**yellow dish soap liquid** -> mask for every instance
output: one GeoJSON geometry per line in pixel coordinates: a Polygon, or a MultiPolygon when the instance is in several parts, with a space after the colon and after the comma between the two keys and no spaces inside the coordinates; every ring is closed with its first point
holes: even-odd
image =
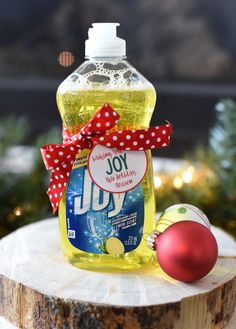
{"type": "MultiPolygon", "coordinates": [[[[59,221],[62,249],[67,260],[75,266],[80,268],[98,270],[118,270],[135,269],[150,261],[153,252],[146,246],[144,234],[152,231],[155,227],[155,203],[151,151],[146,151],[148,165],[146,173],[140,184],[131,190],[122,194],[110,193],[104,191],[94,184],[87,172],[87,160],[90,150],[84,150],[76,157],[67,187],[59,206],[59,221]],[[118,207],[119,212],[113,210],[118,207]]],[[[149,127],[150,120],[155,106],[156,94],[153,85],[148,81],[133,67],[126,61],[126,42],[116,36],[117,23],[94,23],[89,30],[85,54],[86,61],[61,83],[57,92],[57,103],[63,123],[71,134],[77,133],[107,101],[119,114],[121,118],[112,131],[121,130],[140,129],[149,127]]]]}

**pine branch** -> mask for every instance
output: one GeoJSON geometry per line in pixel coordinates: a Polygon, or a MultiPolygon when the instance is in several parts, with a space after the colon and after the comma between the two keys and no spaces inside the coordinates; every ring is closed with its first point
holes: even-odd
{"type": "Polygon", "coordinates": [[[26,119],[22,117],[11,116],[0,121],[0,158],[4,153],[8,147],[19,144],[26,138],[29,132],[29,126],[26,119]]]}

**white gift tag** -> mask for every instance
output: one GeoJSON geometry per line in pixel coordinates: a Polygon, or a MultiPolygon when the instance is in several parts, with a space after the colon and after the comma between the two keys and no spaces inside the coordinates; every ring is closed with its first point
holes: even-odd
{"type": "Polygon", "coordinates": [[[147,168],[148,163],[147,158],[145,151],[125,151],[114,149],[108,148],[104,146],[100,145],[96,145],[91,151],[88,162],[88,168],[91,178],[97,186],[106,191],[114,193],[121,193],[126,192],[134,188],[139,185],[145,175],[147,168]]]}

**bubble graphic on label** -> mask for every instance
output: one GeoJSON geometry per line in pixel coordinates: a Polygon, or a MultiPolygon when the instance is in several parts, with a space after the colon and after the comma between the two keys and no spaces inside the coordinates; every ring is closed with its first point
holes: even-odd
{"type": "Polygon", "coordinates": [[[106,249],[109,254],[123,254],[125,251],[124,245],[123,244],[119,239],[115,237],[110,237],[106,242],[106,249]]]}

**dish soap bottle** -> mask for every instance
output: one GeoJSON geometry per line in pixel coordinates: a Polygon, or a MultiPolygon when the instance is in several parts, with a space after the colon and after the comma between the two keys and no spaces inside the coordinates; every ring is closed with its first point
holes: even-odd
{"type": "MultiPolygon", "coordinates": [[[[68,261],[78,267],[86,269],[103,270],[123,270],[137,268],[150,261],[152,253],[147,246],[142,234],[150,232],[155,228],[155,198],[154,193],[152,160],[150,151],[145,151],[148,162],[147,170],[141,183],[130,191],[120,194],[107,193],[96,186],[87,173],[87,162],[82,166],[74,164],[67,187],[59,206],[59,221],[62,249],[68,261]],[[88,192],[88,183],[91,194],[85,212],[78,211],[86,191],[88,192]],[[114,207],[115,199],[120,202],[120,212],[111,217],[111,211],[114,207]],[[108,203],[104,209],[100,209],[105,197],[105,192],[108,203]],[[92,206],[95,201],[100,205],[99,210],[92,206]],[[97,200],[92,199],[97,195],[97,200]]],[[[63,123],[70,133],[76,134],[92,117],[106,101],[120,116],[120,120],[112,131],[124,130],[141,129],[149,127],[150,120],[155,106],[156,94],[153,85],[126,61],[126,44],[125,40],[118,38],[116,34],[117,23],[94,23],[87,33],[89,37],[85,46],[85,61],[68,77],[60,85],[57,92],[57,103],[63,123]]],[[[90,151],[84,149],[83,153],[86,158],[90,151]]]]}

